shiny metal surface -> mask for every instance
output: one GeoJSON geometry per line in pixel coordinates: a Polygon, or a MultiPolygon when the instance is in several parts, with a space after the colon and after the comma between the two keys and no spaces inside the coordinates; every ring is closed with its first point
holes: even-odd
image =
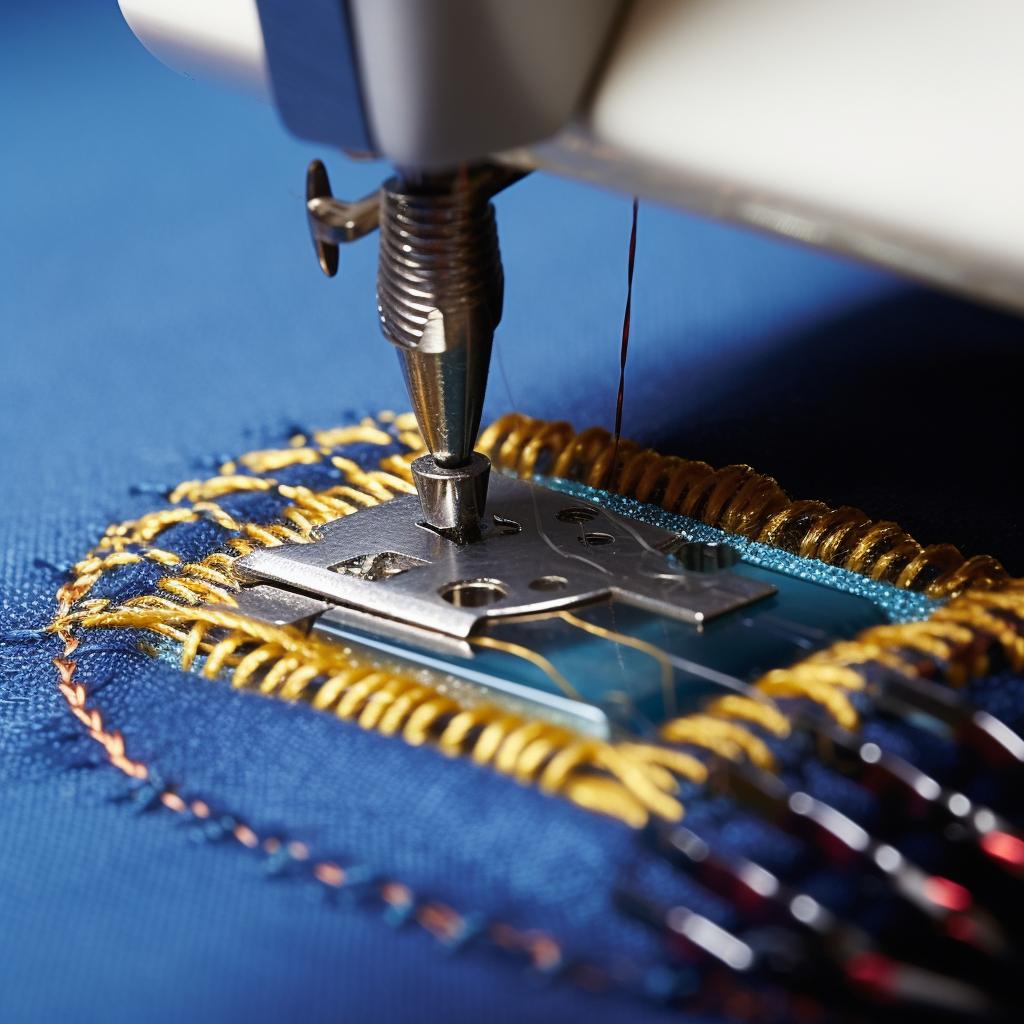
{"type": "Polygon", "coordinates": [[[427,671],[431,685],[467,706],[484,700],[493,701],[497,695],[503,707],[517,714],[541,716],[546,720],[587,735],[608,739],[613,729],[605,710],[591,703],[558,694],[550,693],[508,678],[474,660],[472,646],[466,641],[435,634],[429,638],[429,646],[410,648],[407,644],[423,640],[422,634],[399,623],[271,585],[255,585],[241,591],[232,610],[277,625],[290,625],[346,647],[369,659],[416,672],[427,671]]]}
{"type": "Polygon", "coordinates": [[[478,434],[494,331],[501,319],[504,282],[494,212],[487,190],[476,177],[449,174],[418,181],[394,177],[382,186],[380,213],[381,233],[377,288],[378,312],[383,333],[399,350],[407,385],[424,441],[441,466],[459,466],[467,462],[478,434]]]}
{"type": "Polygon", "coordinates": [[[463,467],[447,467],[439,465],[433,456],[422,456],[413,462],[411,468],[420,501],[424,521],[436,529],[450,532],[452,540],[474,539],[479,531],[479,525],[484,513],[491,464],[488,459],[475,451],[463,467]]]}
{"type": "Polygon", "coordinates": [[[557,610],[608,597],[694,626],[775,593],[772,585],[726,571],[706,573],[687,571],[666,550],[679,540],[676,534],[644,524],[629,522],[596,506],[570,499],[524,480],[494,477],[479,541],[460,545],[422,524],[418,497],[408,496],[357,512],[322,527],[316,543],[263,549],[241,559],[240,568],[255,582],[273,584],[404,627],[402,634],[420,633],[419,643],[433,635],[464,639],[485,621],[557,610]]]}
{"type": "Polygon", "coordinates": [[[523,176],[523,172],[489,166],[449,173],[407,172],[386,182],[378,193],[350,203],[334,199],[324,164],[315,159],[307,168],[306,203],[310,232],[322,271],[330,277],[337,272],[340,244],[361,238],[379,226],[381,232],[377,287],[378,312],[383,333],[398,348],[407,387],[422,435],[434,462],[418,482],[426,521],[440,529],[474,532],[486,492],[486,478],[473,454],[485,396],[494,330],[501,319],[504,281],[491,196],[523,176]],[[466,468],[466,472],[440,478],[435,470],[466,468]]]}
{"type": "Polygon", "coordinates": [[[351,203],[334,199],[325,165],[320,160],[313,160],[307,169],[306,190],[307,219],[315,250],[322,270],[328,276],[334,276],[338,272],[339,244],[358,240],[377,228],[379,215],[379,194],[375,192],[351,203]]]}
{"type": "Polygon", "coordinates": [[[332,607],[326,601],[279,587],[267,585],[256,585],[245,588],[238,596],[233,607],[242,613],[275,625],[288,625],[300,627],[311,623],[318,616],[332,607]]]}
{"type": "MultiPolygon", "coordinates": [[[[584,99],[612,37],[624,0],[387,0],[349,0],[345,3],[353,29],[363,101],[376,151],[397,165],[447,169],[503,148],[549,137],[567,122],[584,99]]],[[[338,135],[336,124],[323,123],[321,140],[334,144],[338,135]]],[[[306,18],[305,5],[292,13],[297,20],[306,18]]],[[[318,69],[314,65],[306,74],[314,78],[318,69]]]]}
{"type": "Polygon", "coordinates": [[[450,640],[451,648],[434,642],[435,650],[411,649],[402,643],[403,637],[399,632],[394,636],[395,644],[388,635],[381,636],[378,624],[368,626],[352,616],[352,610],[335,606],[316,620],[312,630],[316,636],[344,644],[365,657],[379,656],[384,663],[398,664],[414,671],[428,670],[430,683],[446,695],[456,697],[464,706],[483,701],[495,702],[515,714],[537,717],[586,735],[608,740],[614,727],[604,708],[573,697],[548,692],[509,678],[481,659],[474,658],[472,646],[464,641],[450,640]]]}

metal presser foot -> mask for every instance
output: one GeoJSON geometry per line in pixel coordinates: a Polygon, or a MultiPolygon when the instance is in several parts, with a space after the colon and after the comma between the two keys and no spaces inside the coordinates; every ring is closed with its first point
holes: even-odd
{"type": "MultiPolygon", "coordinates": [[[[532,482],[495,474],[487,518],[479,523],[479,542],[453,545],[440,529],[423,529],[415,496],[408,495],[366,508],[319,527],[315,543],[259,549],[238,562],[251,583],[283,588],[290,599],[305,594],[313,603],[296,611],[292,606],[273,609],[286,616],[328,613],[328,617],[360,624],[371,618],[371,628],[428,647],[469,652],[463,642],[485,623],[564,609],[608,598],[695,627],[776,593],[775,585],[725,570],[693,571],[676,552],[691,546],[670,530],[626,519],[594,504],[567,496],[532,482]]],[[[252,610],[259,595],[249,589],[241,601],[252,610]]],[[[263,588],[268,599],[280,603],[284,598],[263,588]]],[[[440,507],[439,515],[449,515],[449,507],[440,507]]],[[[477,456],[486,470],[487,459],[477,456]]]]}
{"type": "Polygon", "coordinates": [[[377,304],[382,332],[397,348],[411,401],[429,454],[417,460],[412,468],[425,524],[459,544],[479,539],[488,485],[489,461],[473,449],[479,428],[489,368],[493,336],[502,314],[503,276],[492,197],[523,174],[491,166],[440,173],[404,171],[385,182],[378,194],[350,204],[333,199],[324,166],[316,160],[307,173],[307,206],[310,228],[322,269],[330,276],[337,271],[339,243],[361,237],[377,226],[381,233],[377,283],[377,304]]]}
{"type": "Polygon", "coordinates": [[[442,466],[432,454],[415,459],[411,467],[422,510],[424,523],[457,543],[473,541],[480,538],[480,528],[486,504],[490,469],[490,462],[485,456],[473,451],[464,464],[452,467],[442,466]]]}

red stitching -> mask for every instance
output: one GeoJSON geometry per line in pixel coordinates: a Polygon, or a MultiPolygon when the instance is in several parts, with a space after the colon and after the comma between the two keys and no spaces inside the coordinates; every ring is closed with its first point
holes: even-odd
{"type": "MultiPolygon", "coordinates": [[[[91,739],[102,747],[110,764],[130,778],[143,781],[151,778],[151,771],[145,763],[128,756],[123,733],[106,725],[101,711],[89,703],[87,689],[76,677],[78,663],[72,656],[80,643],[68,627],[56,631],[64,645],[61,655],[52,659],[58,674],[58,688],[72,714],[82,723],[91,739]]],[[[336,861],[313,859],[310,847],[301,840],[286,840],[275,835],[261,836],[249,825],[231,815],[225,815],[235,822],[229,833],[241,847],[272,857],[284,850],[293,861],[308,863],[310,876],[329,890],[341,889],[348,880],[348,870],[336,861]]],[[[552,936],[540,930],[522,931],[500,920],[485,926],[483,933],[493,946],[506,951],[526,955],[532,967],[547,973],[554,972],[563,962],[562,947],[552,936]]],[[[440,942],[450,945],[466,933],[470,918],[446,904],[430,900],[417,906],[410,918],[440,942]]],[[[214,817],[210,804],[200,798],[186,799],[174,786],[166,786],[154,797],[161,807],[173,813],[208,820],[214,817]]],[[[375,893],[384,905],[396,911],[415,906],[415,892],[403,882],[386,879],[376,883],[375,893]]],[[[575,983],[590,990],[607,988],[612,980],[607,971],[597,965],[577,963],[567,974],[575,983]]],[[[65,616],[71,607],[65,595],[60,602],[58,616],[65,616]]]]}

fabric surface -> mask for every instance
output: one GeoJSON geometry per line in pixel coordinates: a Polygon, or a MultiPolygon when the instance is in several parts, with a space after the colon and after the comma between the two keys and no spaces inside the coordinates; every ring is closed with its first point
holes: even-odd
{"type": "MultiPolygon", "coordinates": [[[[109,524],[153,507],[153,493],[299,427],[334,425],[348,411],[406,407],[395,357],[378,335],[372,298],[373,241],[344,250],[338,279],[322,279],[312,257],[301,206],[304,165],[317,152],[286,137],[269,109],[171,74],[140,48],[111,3],[5,5],[0,13],[0,342],[3,358],[0,542],[0,781],[0,1019],[9,1020],[390,1020],[641,1020],[661,1012],[631,997],[592,995],[468,942],[457,950],[348,896],[331,899],[300,873],[270,869],[206,823],[162,813],[100,757],[56,689],[57,639],[40,635],[67,569],[109,524]]],[[[832,258],[642,203],[624,424],[627,435],[718,463],[740,459],[776,475],[793,494],[864,505],[872,515],[894,517],[926,541],[952,541],[1024,571],[1018,508],[1008,501],[1009,439],[1020,424],[1015,364],[1020,322],[832,258]]],[[[636,869],[655,891],[684,895],[712,916],[728,911],[637,856],[636,837],[626,828],[473,767],[289,706],[193,680],[115,636],[83,645],[79,669],[135,752],[227,810],[473,913],[556,932],[571,951],[655,959],[658,941],[611,910],[610,878],[636,869]]],[[[498,200],[508,290],[488,408],[608,424],[614,409],[629,199],[535,177],[498,200]]],[[[732,819],[718,824],[778,866],[793,861],[784,837],[732,819]]],[[[329,160],[336,194],[355,196],[377,185],[383,168],[329,160]]],[[[1020,686],[1004,679],[978,691],[1011,712],[1020,686]]],[[[709,805],[698,819],[710,830],[721,810],[709,805]]]]}

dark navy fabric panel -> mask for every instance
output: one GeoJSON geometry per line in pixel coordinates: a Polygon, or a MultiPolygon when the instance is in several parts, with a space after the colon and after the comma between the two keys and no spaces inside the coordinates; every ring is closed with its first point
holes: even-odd
{"type": "MultiPolygon", "coordinates": [[[[483,948],[450,953],[417,928],[393,929],[376,908],[326,897],[306,880],[266,876],[257,859],[166,812],[142,810],[126,779],[104,763],[56,691],[55,640],[39,636],[65,572],[111,522],[142,513],[179,479],[210,474],[230,454],[279,442],[291,430],[338,423],[347,411],[406,407],[396,360],[375,326],[373,241],[345,249],[338,278],[327,282],[316,269],[301,208],[304,164],[318,152],[283,135],[272,110],[169,73],[141,48],[110,3],[4,5],[0,14],[0,640],[0,904],[0,1020],[431,1020],[655,1020],[654,1008],[543,982],[483,948]]],[[[713,461],[743,459],[777,475],[796,494],[865,503],[873,514],[898,517],[924,537],[1011,556],[1022,546],[1001,478],[1014,377],[1005,371],[1019,338],[1019,322],[913,288],[876,271],[643,204],[624,423],[628,434],[713,461]],[[959,411],[984,440],[946,456],[943,413],[959,411]]],[[[426,895],[559,935],[570,950],[653,957],[659,944],[610,910],[610,882],[633,866],[650,886],[723,918],[729,909],[637,855],[626,829],[477,769],[322,716],[186,676],[135,651],[133,636],[111,633],[82,645],[80,674],[135,756],[258,827],[287,830],[329,856],[403,878],[426,895]]],[[[554,179],[532,178],[498,199],[508,290],[488,408],[610,424],[614,406],[630,201],[554,179]]],[[[783,835],[705,806],[693,817],[781,866],[798,856],[783,835]]],[[[338,194],[360,195],[379,182],[383,167],[329,161],[338,194]]],[[[142,588],[153,579],[147,566],[109,586],[142,588]]],[[[200,552],[213,539],[200,531],[173,539],[200,552]]]]}

